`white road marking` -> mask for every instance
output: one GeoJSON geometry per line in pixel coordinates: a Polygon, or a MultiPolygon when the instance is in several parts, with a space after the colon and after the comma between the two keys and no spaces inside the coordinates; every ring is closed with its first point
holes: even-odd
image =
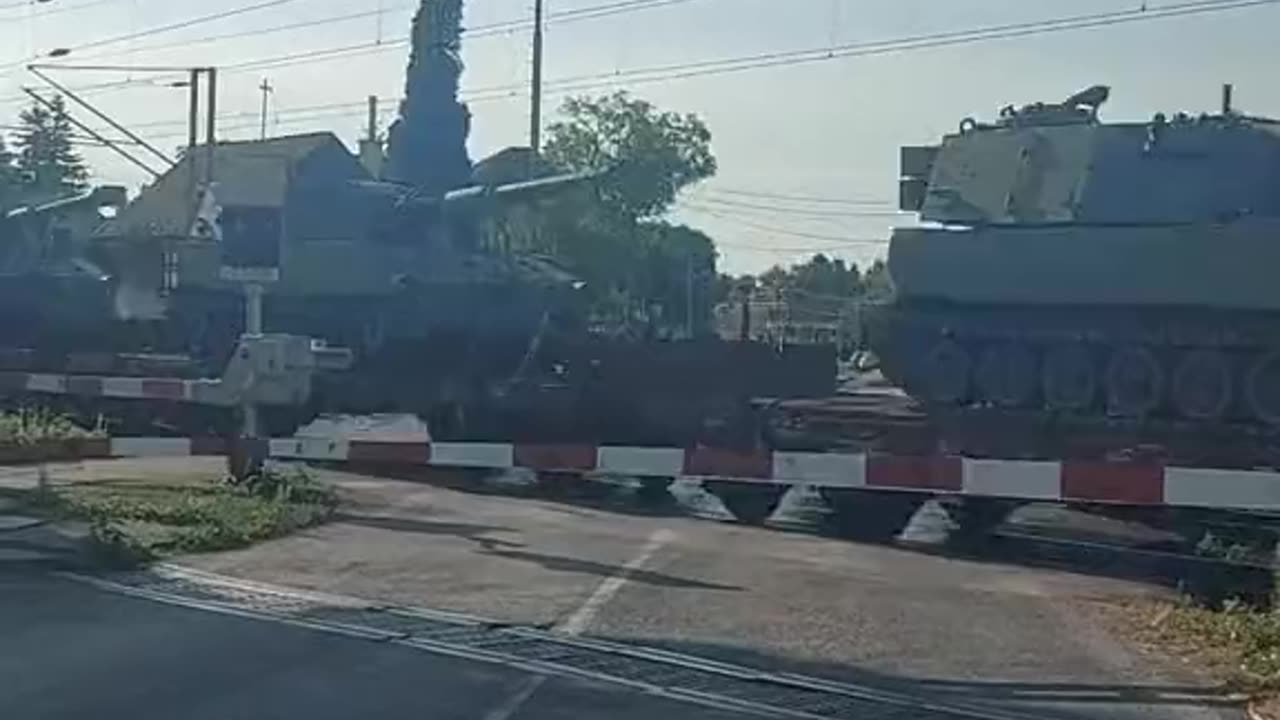
{"type": "MultiPolygon", "coordinates": [[[[601,610],[626,584],[631,575],[648,563],[661,548],[676,539],[675,532],[661,528],[653,533],[639,553],[613,575],[601,582],[588,598],[567,618],[556,626],[556,631],[572,636],[579,635],[590,625],[601,610]]],[[[541,686],[550,678],[546,675],[536,675],[527,679],[518,690],[485,716],[483,720],[509,720],[517,714],[541,686]]]]}
{"type": "Polygon", "coordinates": [[[548,679],[548,675],[535,675],[525,680],[519,689],[502,703],[484,716],[484,720],[510,720],[524,705],[530,698],[548,679]]]}
{"type": "Polygon", "coordinates": [[[675,533],[666,529],[660,529],[653,533],[639,554],[627,563],[616,573],[602,582],[580,607],[561,623],[556,626],[557,631],[570,635],[579,635],[587,628],[603,608],[626,584],[632,574],[648,563],[659,550],[675,538],[675,533]]]}

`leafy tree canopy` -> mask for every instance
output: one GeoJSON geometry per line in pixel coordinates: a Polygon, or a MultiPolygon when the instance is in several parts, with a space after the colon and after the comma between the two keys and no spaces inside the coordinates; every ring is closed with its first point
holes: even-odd
{"type": "MultiPolygon", "coordinates": [[[[744,276],[735,279],[727,278],[720,282],[724,293],[745,291],[750,292],[760,289],[820,299],[835,300],[861,297],[867,290],[866,280],[856,264],[846,262],[840,258],[831,258],[824,254],[816,254],[808,260],[786,268],[775,266],[757,276],[744,276]]],[[[871,267],[880,268],[879,272],[883,272],[883,261],[878,261],[871,267]]]]}
{"type": "Polygon", "coordinates": [[[574,171],[610,171],[602,182],[601,197],[608,209],[629,220],[653,219],[669,209],[681,189],[715,175],[717,164],[710,147],[711,132],[696,115],[660,111],[647,101],[634,98],[624,91],[598,98],[569,98],[562,108],[563,119],[550,126],[544,154],[549,161],[564,169],[574,171]]]}
{"type": "Polygon", "coordinates": [[[716,259],[714,244],[704,233],[660,219],[674,202],[680,190],[713,175],[716,169],[710,132],[698,117],[662,111],[623,92],[599,98],[572,98],[562,106],[563,119],[550,125],[543,158],[562,172],[604,171],[593,196],[560,203],[551,211],[543,234],[552,252],[583,278],[601,321],[611,327],[631,330],[642,325],[645,332],[709,332],[711,325],[716,259]]]}

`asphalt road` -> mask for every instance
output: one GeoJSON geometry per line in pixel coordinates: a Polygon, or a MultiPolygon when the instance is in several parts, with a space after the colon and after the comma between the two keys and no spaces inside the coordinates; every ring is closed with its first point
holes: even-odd
{"type": "MultiPolygon", "coordinates": [[[[1243,717],[1238,707],[1219,698],[1206,681],[1176,662],[1137,652],[1121,638],[1110,620],[1115,603],[1165,590],[1099,567],[1049,568],[1011,558],[957,557],[928,546],[894,547],[855,544],[803,530],[810,509],[802,496],[791,499],[773,528],[751,528],[717,520],[715,501],[682,488],[680,505],[646,510],[617,493],[552,500],[509,488],[502,492],[467,490],[352,474],[323,473],[342,487],[343,515],[329,525],[244,551],[182,559],[184,565],[251,580],[409,605],[451,610],[495,620],[660,647],[774,671],[787,671],[1039,717],[1062,718],[1162,718],[1196,720],[1243,717]]],[[[58,476],[79,478],[205,471],[188,459],[88,466],[58,472],[58,476]]],[[[908,533],[928,536],[928,522],[908,533]]]]}
{"type": "Polygon", "coordinates": [[[174,718],[311,720],[365,718],[441,718],[475,720],[550,720],[606,717],[638,720],[659,717],[698,720],[736,717],[730,713],[647,696],[615,686],[531,675],[502,667],[264,621],[178,607],[103,592],[77,582],[47,576],[0,574],[0,717],[27,720],[123,718],[169,720],[174,718]]]}

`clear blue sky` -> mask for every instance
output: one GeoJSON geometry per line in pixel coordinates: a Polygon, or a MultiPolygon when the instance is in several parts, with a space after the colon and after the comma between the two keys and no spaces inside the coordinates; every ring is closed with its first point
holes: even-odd
{"type": "MultiPolygon", "coordinates": [[[[1156,112],[1216,108],[1221,82],[1235,82],[1238,104],[1253,114],[1280,115],[1280,93],[1271,74],[1280,62],[1280,2],[1249,9],[895,54],[843,59],[644,84],[615,83],[667,109],[699,113],[710,125],[722,172],[689,196],[676,217],[710,232],[722,246],[722,266],[736,273],[794,261],[818,247],[863,264],[883,251],[882,241],[895,217],[848,213],[889,210],[896,193],[898,146],[933,142],[966,115],[991,116],[1004,104],[1057,99],[1096,82],[1114,86],[1108,119],[1146,119],[1156,112]],[[736,195],[741,191],[876,202],[859,211],[847,205],[798,203],[736,195]]],[[[76,51],[65,61],[220,66],[329,48],[365,45],[352,54],[315,62],[224,72],[221,106],[225,138],[248,138],[258,133],[259,82],[266,76],[275,87],[268,128],[276,134],[331,128],[350,143],[362,132],[364,95],[399,97],[402,81],[412,0],[289,0],[277,6],[171,32],[86,48],[91,43],[263,1],[244,0],[57,0],[37,5],[0,0],[0,123],[12,123],[21,105],[19,86],[37,82],[19,68],[25,59],[61,46],[76,51]],[[358,13],[365,17],[208,43],[203,38],[358,13]]],[[[619,0],[548,0],[547,71],[550,120],[564,93],[555,88],[561,79],[731,57],[899,38],[920,34],[1138,8],[1140,0],[673,0],[664,6],[566,22],[562,14],[619,0]]],[[[476,157],[525,140],[530,31],[521,29],[477,32],[465,41],[465,87],[474,99],[472,149],[476,157]]],[[[152,83],[101,89],[91,95],[104,109],[167,149],[184,142],[184,91],[164,86],[176,77],[160,75],[152,83]]],[[[531,0],[468,0],[466,22],[473,29],[529,17],[531,0]]],[[[147,178],[106,150],[85,148],[98,180],[138,186],[147,178]]],[[[58,77],[75,87],[131,79],[127,74],[60,73],[58,77]]],[[[1151,0],[1149,11],[1171,3],[1151,0]]]]}

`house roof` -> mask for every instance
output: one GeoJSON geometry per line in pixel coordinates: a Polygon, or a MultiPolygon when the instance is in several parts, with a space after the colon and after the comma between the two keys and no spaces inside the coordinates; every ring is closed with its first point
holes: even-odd
{"type": "MultiPolygon", "coordinates": [[[[322,147],[336,146],[350,153],[332,132],[318,132],[256,141],[217,143],[214,155],[214,178],[217,202],[225,206],[281,207],[284,203],[291,180],[299,163],[322,147]]],[[[201,146],[188,153],[171,169],[146,188],[115,218],[98,229],[97,236],[116,236],[128,234],[161,235],[183,235],[187,233],[195,200],[191,190],[203,179],[207,146],[201,146]]]]}

